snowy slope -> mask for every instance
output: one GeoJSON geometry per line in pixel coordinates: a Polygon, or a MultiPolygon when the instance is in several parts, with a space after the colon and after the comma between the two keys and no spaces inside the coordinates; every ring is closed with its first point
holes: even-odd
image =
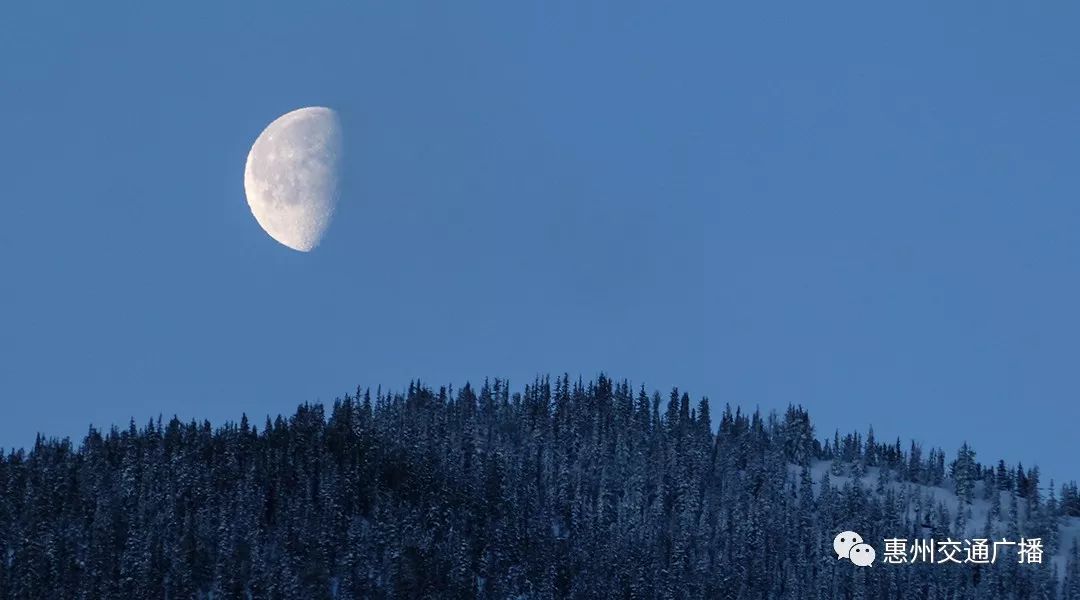
{"type": "MultiPolygon", "coordinates": [[[[903,493],[907,498],[916,498],[921,495],[930,501],[923,503],[929,506],[945,505],[950,515],[955,516],[961,504],[960,498],[956,495],[954,482],[947,478],[940,487],[896,480],[894,474],[890,474],[886,488],[897,494],[903,493]]],[[[966,532],[961,538],[966,539],[981,537],[992,504],[985,497],[984,483],[978,480],[974,492],[974,498],[968,509],[966,532]]],[[[1062,517],[1060,522],[1058,552],[1050,559],[1060,575],[1065,573],[1066,555],[1075,540],[1080,540],[1080,517],[1062,517]]],[[[829,472],[830,486],[835,490],[839,491],[854,483],[854,478],[849,474],[838,475],[832,472],[834,460],[814,461],[811,467],[815,496],[821,495],[820,487],[824,473],[829,472]]],[[[1007,523],[1003,520],[1008,518],[1012,493],[1001,490],[999,497],[1002,517],[994,521],[993,528],[996,539],[1006,537],[1007,523]]],[[[861,485],[868,494],[875,495],[880,472],[879,467],[865,467],[865,473],[860,479],[861,485]]],[[[1024,530],[1027,500],[1019,497],[1017,501],[1021,534],[1024,530]]],[[[797,477],[801,468],[792,464],[792,472],[797,477]]],[[[1044,489],[1041,494],[1045,500],[1050,490],[1044,489]]],[[[914,519],[913,510],[909,508],[908,517],[914,519]]],[[[898,532],[898,537],[903,537],[902,532],[898,532]]]]}

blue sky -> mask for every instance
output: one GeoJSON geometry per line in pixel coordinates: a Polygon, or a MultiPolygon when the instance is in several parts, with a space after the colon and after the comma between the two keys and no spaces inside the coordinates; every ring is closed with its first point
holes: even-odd
{"type": "Polygon", "coordinates": [[[771,409],[802,402],[824,433],[874,425],[879,436],[902,436],[953,450],[966,438],[984,460],[1021,459],[1060,477],[1076,477],[1080,320],[1080,42],[1073,33],[1077,7],[1007,3],[725,7],[717,3],[475,3],[453,7],[422,3],[101,4],[41,3],[8,6],[0,25],[0,111],[7,116],[0,146],[6,216],[0,247],[0,446],[29,445],[35,432],[79,436],[86,428],[165,414],[220,420],[290,411],[299,401],[335,398],[360,384],[400,386],[417,377],[434,384],[503,375],[520,387],[538,373],[611,374],[665,390],[674,384],[714,401],[771,409]],[[298,254],[272,241],[255,223],[243,197],[245,153],[263,127],[289,109],[331,105],[343,118],[346,145],[344,197],[336,220],[315,253],[298,254]]]}

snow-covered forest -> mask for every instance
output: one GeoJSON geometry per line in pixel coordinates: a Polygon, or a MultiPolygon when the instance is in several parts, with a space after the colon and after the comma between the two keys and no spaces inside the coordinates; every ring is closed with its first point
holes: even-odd
{"type": "Polygon", "coordinates": [[[399,394],[362,389],[327,406],[302,404],[293,416],[257,424],[162,421],[87,434],[79,443],[41,438],[32,449],[0,453],[0,598],[632,598],[813,599],[1080,598],[1080,495],[1075,484],[1043,481],[1037,468],[984,459],[959,438],[948,452],[905,441],[876,439],[872,431],[819,435],[805,410],[794,405],[781,415],[746,414],[733,407],[711,416],[708,402],[680,392],[654,393],[602,376],[591,382],[541,379],[513,394],[503,380],[448,390],[413,384],[399,394]],[[1011,557],[991,564],[886,564],[880,541],[890,539],[1040,538],[1047,552],[1041,564],[1021,564],[1011,557]],[[832,537],[852,529],[877,546],[878,563],[867,569],[836,558],[832,537]]]}

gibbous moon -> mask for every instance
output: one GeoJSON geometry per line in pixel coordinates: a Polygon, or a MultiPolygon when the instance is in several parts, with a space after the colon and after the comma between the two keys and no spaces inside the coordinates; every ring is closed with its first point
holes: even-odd
{"type": "Polygon", "coordinates": [[[308,107],[292,111],[276,119],[258,136],[247,157],[244,176],[244,187],[249,206],[257,222],[273,239],[294,250],[308,252],[317,246],[331,221],[337,201],[339,179],[338,175],[342,141],[339,119],[333,110],[323,107],[308,107]]]}

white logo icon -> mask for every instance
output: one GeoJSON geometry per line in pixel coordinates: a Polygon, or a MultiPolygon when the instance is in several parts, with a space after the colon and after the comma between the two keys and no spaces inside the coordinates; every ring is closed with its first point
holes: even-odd
{"type": "Polygon", "coordinates": [[[876,553],[873,547],[868,544],[860,543],[852,547],[849,554],[849,558],[854,565],[861,566],[871,566],[876,557],[876,553]]]}
{"type": "Polygon", "coordinates": [[[834,539],[833,546],[839,560],[847,558],[856,566],[871,566],[876,557],[876,552],[873,547],[868,544],[864,543],[862,536],[855,532],[851,531],[845,531],[838,534],[834,539]]]}
{"type": "Polygon", "coordinates": [[[833,547],[839,559],[848,558],[850,549],[855,545],[863,542],[862,536],[852,531],[843,531],[834,538],[833,547]]]}

